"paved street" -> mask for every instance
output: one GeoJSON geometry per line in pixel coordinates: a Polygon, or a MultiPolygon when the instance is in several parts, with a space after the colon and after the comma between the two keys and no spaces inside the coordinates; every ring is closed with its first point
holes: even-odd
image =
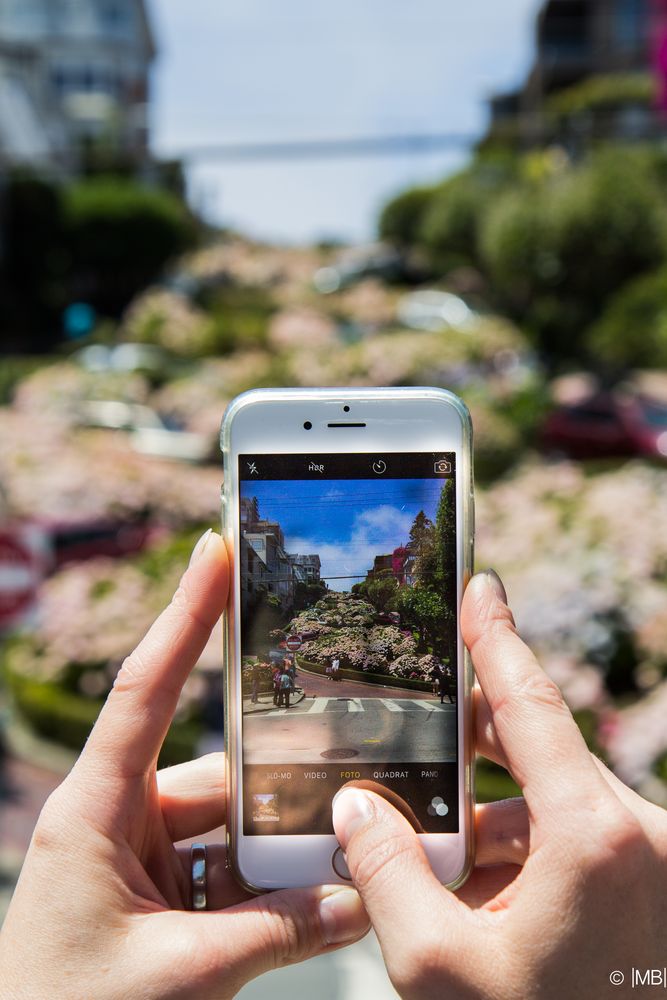
{"type": "Polygon", "coordinates": [[[425,692],[416,691],[400,687],[391,686],[389,677],[387,685],[381,685],[354,680],[332,681],[328,676],[299,669],[297,676],[297,684],[302,688],[307,696],[370,697],[399,696],[403,699],[414,700],[423,700],[429,695],[425,692]]]}
{"type": "Polygon", "coordinates": [[[373,697],[317,697],[304,699],[299,705],[289,709],[274,709],[244,719],[245,763],[250,764],[304,763],[316,761],[332,750],[336,750],[336,759],[367,763],[400,761],[405,762],[454,762],[456,758],[456,707],[433,698],[379,697],[373,697]]]}

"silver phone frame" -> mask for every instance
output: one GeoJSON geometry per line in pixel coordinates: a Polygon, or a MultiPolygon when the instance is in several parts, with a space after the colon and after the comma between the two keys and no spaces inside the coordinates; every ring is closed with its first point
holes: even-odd
{"type": "MultiPolygon", "coordinates": [[[[235,607],[239,582],[234,550],[239,521],[236,454],[232,446],[234,421],[245,408],[263,403],[334,404],[387,403],[405,401],[436,402],[454,409],[460,421],[461,447],[457,448],[458,572],[458,612],[463,592],[473,569],[474,547],[474,489],[472,455],[472,425],[467,407],[456,395],[446,390],[432,387],[398,388],[354,388],[315,389],[257,389],[241,394],[228,405],[222,424],[220,442],[223,455],[224,479],[222,491],[222,529],[230,560],[230,597],[223,619],[224,665],[224,713],[228,812],[227,827],[228,861],[237,881],[248,891],[255,893],[313,883],[289,881],[287,886],[265,880],[257,882],[245,874],[239,856],[240,841],[269,841],[279,855],[287,854],[296,839],[303,845],[315,838],[327,841],[327,852],[336,845],[335,837],[324,835],[243,836],[239,831],[242,821],[242,695],[236,663],[238,644],[235,607]]],[[[463,839],[460,869],[453,878],[440,877],[447,888],[456,889],[466,880],[474,865],[474,759],[472,701],[473,673],[469,654],[462,641],[459,623],[458,642],[459,653],[458,674],[458,727],[459,803],[460,831],[456,834],[419,834],[435,870],[439,855],[447,845],[447,838],[463,839]]],[[[330,872],[320,881],[345,884],[345,880],[330,872]]],[[[301,449],[290,445],[282,449],[286,454],[299,454],[301,449]]],[[[362,450],[332,447],[328,450],[335,452],[362,450]]],[[[250,453],[262,451],[259,440],[256,448],[244,448],[250,453]]],[[[339,419],[354,419],[340,410],[339,419]]],[[[266,453],[281,453],[270,448],[266,453]]]]}

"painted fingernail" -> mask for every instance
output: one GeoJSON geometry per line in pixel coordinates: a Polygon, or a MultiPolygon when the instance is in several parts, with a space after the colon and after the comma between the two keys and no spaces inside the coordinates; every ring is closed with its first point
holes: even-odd
{"type": "Polygon", "coordinates": [[[362,790],[354,788],[347,788],[338,792],[334,798],[332,805],[333,825],[340,844],[344,851],[351,838],[357,830],[368,823],[373,814],[373,807],[369,798],[362,790]]]}
{"type": "Polygon", "coordinates": [[[203,554],[213,532],[213,528],[209,528],[202,536],[195,545],[189,562],[189,566],[192,566],[203,554]]]}
{"type": "Polygon", "coordinates": [[[355,940],[362,936],[368,930],[369,920],[360,898],[355,890],[345,887],[340,888],[336,887],[320,901],[319,908],[320,921],[323,940],[328,945],[339,944],[355,940]]]}
{"type": "Polygon", "coordinates": [[[503,603],[508,604],[508,598],[503,582],[497,572],[494,569],[490,568],[485,571],[485,575],[487,578],[489,583],[495,591],[496,595],[503,603]]]}

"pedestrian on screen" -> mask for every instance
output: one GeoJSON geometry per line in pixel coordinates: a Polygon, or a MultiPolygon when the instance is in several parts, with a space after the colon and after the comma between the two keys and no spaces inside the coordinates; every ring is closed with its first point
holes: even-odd
{"type": "Polygon", "coordinates": [[[259,693],[260,671],[258,663],[254,663],[252,669],[252,680],[251,701],[253,704],[257,704],[259,699],[258,697],[259,693]]]}
{"type": "Polygon", "coordinates": [[[281,681],[281,672],[280,668],[276,668],[273,673],[273,704],[277,706],[279,704],[281,681]]]}
{"type": "Polygon", "coordinates": [[[289,674],[285,668],[280,677],[279,701],[278,702],[279,706],[284,705],[288,710],[290,706],[289,702],[291,691],[291,686],[292,682],[289,674]]]}
{"type": "Polygon", "coordinates": [[[446,694],[451,705],[454,700],[451,691],[451,678],[448,668],[441,664],[438,669],[438,679],[440,698],[440,703],[443,704],[445,696],[446,694]]]}
{"type": "Polygon", "coordinates": [[[332,661],[332,677],[334,681],[339,680],[339,676],[340,662],[339,657],[335,656],[332,661]]]}

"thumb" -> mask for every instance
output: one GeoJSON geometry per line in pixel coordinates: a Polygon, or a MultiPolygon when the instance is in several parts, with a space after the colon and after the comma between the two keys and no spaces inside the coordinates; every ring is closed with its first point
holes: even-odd
{"type": "Polygon", "coordinates": [[[232,997],[249,981],[262,974],[277,968],[307,959],[360,939],[369,930],[369,920],[357,892],[349,887],[332,885],[298,890],[288,890],[269,893],[217,912],[189,913],[171,911],[152,916],[153,953],[158,942],[169,943],[164,956],[168,964],[171,981],[178,978],[186,996],[215,999],[232,997]],[[175,959],[175,942],[182,945],[179,960],[175,959]]]}
{"type": "Polygon", "coordinates": [[[461,950],[468,908],[440,884],[433,872],[417,835],[405,817],[379,795],[354,787],[342,789],[335,797],[333,804],[333,824],[351,875],[378,937],[390,976],[399,993],[410,992],[425,967],[425,955],[442,954],[444,949],[461,950]]]}

